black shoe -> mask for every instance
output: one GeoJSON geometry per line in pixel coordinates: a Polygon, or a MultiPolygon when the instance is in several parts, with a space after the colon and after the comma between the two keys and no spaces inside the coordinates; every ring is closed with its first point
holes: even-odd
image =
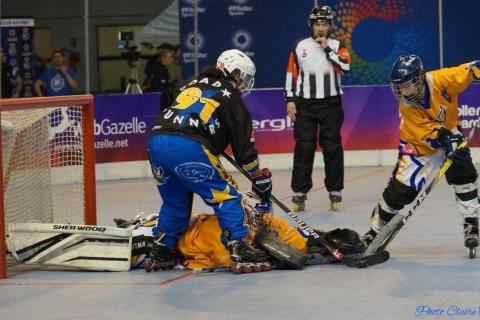
{"type": "Polygon", "coordinates": [[[330,207],[332,211],[335,211],[339,209],[339,205],[342,201],[342,196],[340,191],[333,191],[329,193],[330,207]]]}
{"type": "Polygon", "coordinates": [[[247,273],[254,272],[271,271],[271,265],[267,261],[267,255],[263,250],[257,249],[252,245],[251,241],[244,239],[241,240],[232,240],[228,241],[227,246],[230,253],[230,257],[232,261],[231,270],[235,273],[247,273]]]}
{"type": "Polygon", "coordinates": [[[475,248],[479,246],[479,233],[478,222],[478,218],[474,217],[476,218],[465,218],[464,225],[464,234],[465,246],[468,248],[475,248]]]}
{"type": "Polygon", "coordinates": [[[307,195],[304,193],[296,193],[292,198],[293,205],[293,209],[295,212],[304,211],[305,209],[305,202],[307,198],[307,195]]]}

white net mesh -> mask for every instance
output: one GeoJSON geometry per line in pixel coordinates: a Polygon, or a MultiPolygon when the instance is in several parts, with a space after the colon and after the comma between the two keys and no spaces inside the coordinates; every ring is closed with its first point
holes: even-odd
{"type": "Polygon", "coordinates": [[[28,222],[32,221],[49,223],[53,222],[72,223],[84,223],[85,207],[84,160],[82,125],[82,107],[68,106],[69,107],[38,109],[28,109],[16,111],[3,111],[1,115],[4,194],[5,227],[11,222],[28,222]]]}

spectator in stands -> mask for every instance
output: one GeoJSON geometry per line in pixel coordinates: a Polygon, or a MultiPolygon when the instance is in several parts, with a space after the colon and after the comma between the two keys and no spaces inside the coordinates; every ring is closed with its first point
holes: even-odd
{"type": "Polygon", "coordinates": [[[41,74],[39,79],[35,83],[34,87],[38,96],[43,96],[42,86],[46,86],[46,90],[45,92],[47,96],[58,96],[71,94],[72,90],[77,88],[77,75],[73,70],[65,65],[65,59],[64,52],[58,48],[52,52],[52,57],[54,66],[46,70],[41,74]]]}
{"type": "Polygon", "coordinates": [[[159,50],[158,54],[148,61],[144,73],[145,71],[144,92],[161,92],[160,111],[170,106],[173,100],[174,83],[171,78],[168,68],[174,63],[174,56],[173,47],[169,44],[165,43],[158,47],[159,50]]]}
{"type": "Polygon", "coordinates": [[[12,83],[11,81],[14,75],[13,68],[7,64],[6,59],[6,55],[2,47],[1,52],[1,98],[18,98],[23,86],[23,80],[18,73],[15,77],[15,91],[12,91],[12,83]]]}

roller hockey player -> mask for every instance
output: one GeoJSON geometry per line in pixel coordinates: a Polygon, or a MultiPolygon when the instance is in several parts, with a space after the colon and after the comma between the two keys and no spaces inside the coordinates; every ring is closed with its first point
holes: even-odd
{"type": "Polygon", "coordinates": [[[480,78],[480,65],[478,61],[464,64],[460,66],[425,72],[419,57],[415,55],[399,56],[394,64],[390,77],[390,81],[394,95],[398,99],[401,118],[399,154],[397,165],[389,182],[371,216],[370,229],[363,237],[364,241],[369,244],[386,223],[406,205],[414,200],[422,187],[448,156],[454,162],[445,174],[448,184],[452,185],[455,192],[457,208],[464,221],[464,242],[469,251],[470,258],[474,258],[479,244],[478,213],[480,206],[476,181],[478,176],[468,148],[455,150],[464,138],[459,128],[458,94],[465,90],[472,81],[480,78]]]}
{"type": "Polygon", "coordinates": [[[254,84],[255,66],[248,56],[236,49],[224,51],[219,57],[216,66],[205,69],[197,77],[181,88],[172,105],[161,113],[156,120],[148,144],[148,154],[158,190],[163,201],[156,229],[158,236],[151,245],[150,260],[145,267],[147,271],[172,267],[175,262],[175,253],[178,240],[187,227],[190,219],[192,201],[194,192],[215,210],[220,226],[223,231],[222,242],[229,250],[233,263],[232,268],[253,267],[257,269],[265,264],[265,253],[252,246],[246,238],[249,229],[243,222],[244,210],[236,181],[231,176],[223,167],[217,155],[231,145],[236,161],[251,174],[254,189],[263,199],[268,199],[272,188],[272,177],[268,168],[259,169],[259,161],[253,138],[252,121],[241,96],[249,93],[254,84]]]}
{"type": "MultiPolygon", "coordinates": [[[[247,237],[249,243],[258,246],[258,239],[263,232],[262,228],[266,227],[287,245],[291,248],[286,249],[288,254],[296,254],[297,260],[288,260],[266,249],[268,263],[262,265],[262,271],[269,270],[272,266],[276,269],[293,268],[299,269],[304,265],[312,265],[337,262],[336,258],[314,238],[305,237],[302,232],[289,225],[285,219],[272,216],[271,208],[271,202],[264,203],[252,192],[246,192],[243,196],[245,207],[245,219],[250,227],[250,231],[247,237]],[[297,257],[304,254],[304,260],[297,257]],[[302,266],[297,265],[301,260],[302,266]]],[[[176,263],[193,270],[206,269],[231,265],[234,258],[221,241],[222,233],[217,216],[203,213],[196,216],[192,219],[187,229],[178,242],[177,248],[174,259],[176,263]]],[[[137,216],[132,222],[121,218],[114,219],[118,227],[131,229],[133,234],[132,268],[143,268],[146,258],[148,262],[148,250],[154,238],[152,231],[157,222],[157,215],[152,215],[146,218],[137,216]]],[[[328,232],[317,230],[331,245],[338,249],[344,254],[353,254],[362,252],[366,249],[355,231],[347,229],[336,229],[328,232]]],[[[236,273],[244,273],[260,271],[258,265],[250,266],[244,266],[240,268],[235,268],[231,270],[236,273]]]]}

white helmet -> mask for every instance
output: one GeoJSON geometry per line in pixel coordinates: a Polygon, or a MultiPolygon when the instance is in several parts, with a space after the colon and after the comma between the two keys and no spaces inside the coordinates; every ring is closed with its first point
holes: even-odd
{"type": "Polygon", "coordinates": [[[237,49],[232,49],[222,52],[217,61],[217,68],[223,71],[225,75],[233,77],[238,83],[237,88],[240,92],[244,95],[248,94],[252,88],[254,84],[254,77],[256,70],[255,66],[252,60],[245,54],[241,51],[237,49]]]}

